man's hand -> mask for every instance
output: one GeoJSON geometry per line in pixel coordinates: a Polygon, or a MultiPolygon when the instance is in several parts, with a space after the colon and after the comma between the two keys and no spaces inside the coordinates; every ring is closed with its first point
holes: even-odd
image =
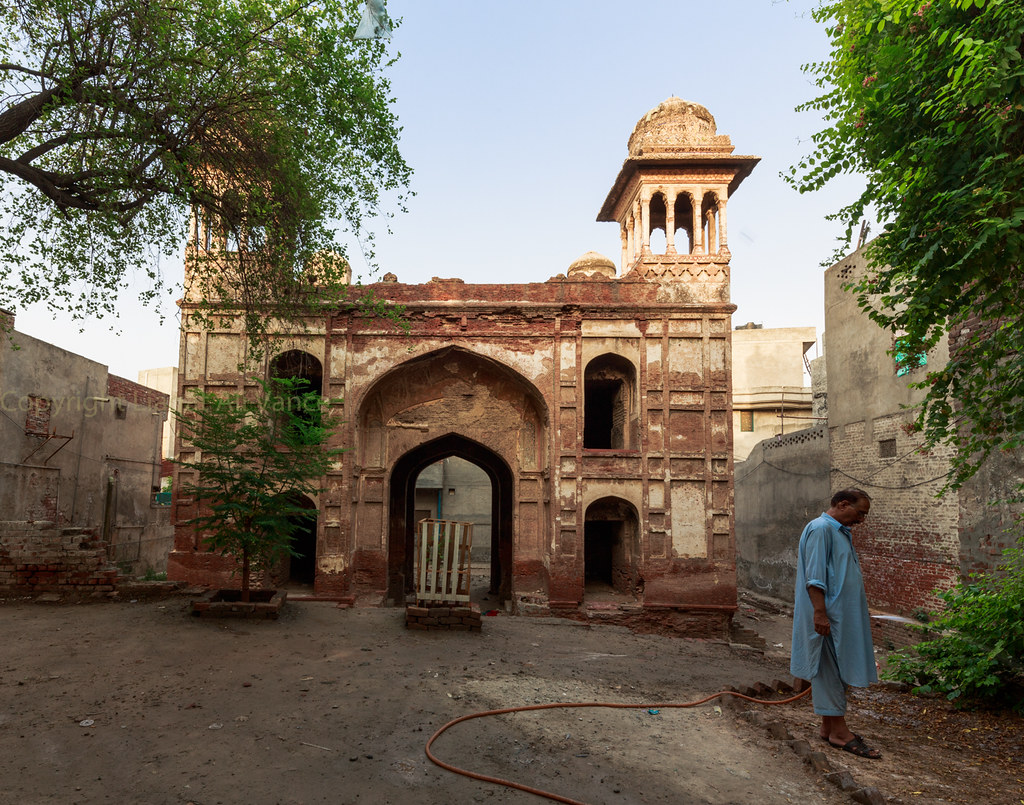
{"type": "Polygon", "coordinates": [[[827,615],[825,603],[825,595],[823,590],[815,586],[808,586],[807,591],[812,603],[814,611],[814,616],[813,620],[815,633],[825,636],[830,634],[831,628],[829,620],[827,615]]]}

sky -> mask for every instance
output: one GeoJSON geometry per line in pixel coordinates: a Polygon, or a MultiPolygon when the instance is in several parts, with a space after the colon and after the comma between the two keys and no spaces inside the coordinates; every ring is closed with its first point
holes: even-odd
{"type": "MultiPolygon", "coordinates": [[[[734,326],[752,321],[767,327],[815,326],[820,337],[824,324],[822,263],[833,255],[842,226],[825,218],[855,197],[860,185],[852,176],[814,194],[799,195],[779,175],[811,150],[810,137],[822,127],[818,116],[794,108],[819,93],[801,65],[823,59],[829,50],[824,27],[810,19],[811,0],[647,0],[639,5],[621,0],[387,0],[389,14],[402,19],[389,44],[399,61],[387,71],[402,131],[401,152],[414,171],[408,211],[376,226],[378,272],[394,272],[403,283],[421,283],[437,277],[460,277],[468,283],[537,283],[563,272],[584,252],[595,250],[620,263],[619,225],[595,220],[627,154],[626,143],[637,120],[672,95],[706,106],[716,119],[718,133],[730,135],[736,154],[761,156],[760,163],[729,200],[728,216],[734,326]]],[[[179,340],[176,299],[180,297],[181,262],[163,267],[175,285],[159,306],[142,307],[130,291],[121,298],[121,317],[80,322],[54,317],[43,309],[18,309],[15,329],[107,365],[112,373],[135,380],[140,369],[177,365],[179,340]]],[[[365,282],[374,280],[357,247],[349,254],[354,272],[365,282]]]]}

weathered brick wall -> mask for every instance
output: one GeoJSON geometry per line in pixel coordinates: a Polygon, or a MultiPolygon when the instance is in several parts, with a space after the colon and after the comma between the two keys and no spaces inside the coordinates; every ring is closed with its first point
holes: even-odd
{"type": "Polygon", "coordinates": [[[861,560],[870,606],[904,615],[940,606],[933,590],[949,588],[959,579],[958,505],[955,495],[936,498],[948,468],[949,449],[940,447],[924,453],[919,450],[920,436],[906,431],[912,416],[906,411],[875,419],[869,430],[862,421],[831,429],[832,490],[853,486],[863,488],[873,499],[870,513],[865,522],[854,529],[854,540],[861,560]],[[895,441],[895,455],[883,457],[883,452],[891,452],[895,441]],[[881,442],[889,443],[884,451],[881,442]]]}
{"type": "Polygon", "coordinates": [[[0,592],[7,594],[57,593],[78,596],[86,595],[99,597],[115,591],[118,579],[118,570],[109,563],[105,544],[94,529],[53,527],[50,523],[0,522],[0,592]]]}
{"type": "Polygon", "coordinates": [[[27,399],[25,425],[25,434],[46,436],[50,430],[51,408],[51,401],[43,397],[28,395],[27,399]]]}
{"type": "Polygon", "coordinates": [[[168,410],[169,404],[169,395],[127,379],[108,374],[107,379],[107,395],[128,402],[164,411],[168,410]]]}

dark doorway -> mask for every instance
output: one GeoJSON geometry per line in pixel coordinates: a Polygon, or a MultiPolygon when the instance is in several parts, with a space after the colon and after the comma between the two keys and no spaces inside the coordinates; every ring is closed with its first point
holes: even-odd
{"type": "Polygon", "coordinates": [[[621,521],[586,521],[585,526],[585,583],[613,586],[613,567],[616,548],[620,548],[622,525],[621,521]]]}
{"type": "Polygon", "coordinates": [[[588,506],[585,516],[584,531],[584,569],[585,595],[589,598],[607,593],[637,597],[643,590],[643,580],[639,573],[640,552],[638,522],[635,508],[627,501],[613,497],[606,497],[598,500],[588,506]]]}
{"type": "Polygon", "coordinates": [[[298,495],[292,499],[296,506],[309,511],[313,516],[307,517],[296,515],[290,518],[293,527],[291,546],[297,555],[283,557],[280,573],[289,586],[306,586],[311,587],[315,584],[318,519],[316,515],[316,505],[306,495],[298,495]]]}
{"type": "Polygon", "coordinates": [[[290,566],[289,581],[296,584],[313,585],[315,581],[316,561],[316,534],[317,526],[316,519],[299,518],[298,529],[294,532],[292,546],[298,555],[291,557],[290,566]]]}
{"type": "Polygon", "coordinates": [[[397,603],[404,602],[406,595],[414,591],[413,568],[416,515],[416,480],[421,471],[440,460],[452,456],[462,458],[481,468],[491,480],[491,522],[490,589],[502,603],[511,596],[511,582],[513,547],[512,521],[513,479],[511,471],[501,457],[482,445],[456,434],[450,434],[420,446],[401,457],[392,468],[390,482],[388,555],[388,598],[397,603]]]}

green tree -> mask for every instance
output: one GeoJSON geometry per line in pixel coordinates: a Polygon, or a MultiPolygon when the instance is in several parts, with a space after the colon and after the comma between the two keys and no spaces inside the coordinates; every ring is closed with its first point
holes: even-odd
{"type": "Polygon", "coordinates": [[[179,465],[188,477],[177,494],[194,500],[196,515],[185,522],[200,530],[209,549],[232,557],[240,564],[242,601],[249,601],[251,572],[269,570],[286,555],[295,555],[291,539],[303,520],[315,517],[315,511],[300,506],[299,496],[317,494],[322,480],[342,450],[325,446],[335,423],[317,392],[303,391],[301,379],[274,379],[260,382],[254,395],[234,394],[223,395],[195,389],[194,401],[175,414],[183,447],[179,465]]]}
{"type": "Polygon", "coordinates": [[[935,345],[944,333],[964,331],[947,366],[930,372],[918,386],[927,392],[915,424],[929,445],[947,441],[955,450],[948,486],[959,487],[993,451],[1012,450],[1024,444],[1024,329],[1020,316],[1024,306],[1024,61],[1024,14],[1019,0],[829,0],[816,9],[815,19],[826,24],[832,52],[826,61],[808,66],[823,94],[803,107],[821,112],[828,126],[813,138],[814,150],[786,176],[802,192],[817,190],[840,173],[860,174],[867,179],[863,193],[834,215],[848,227],[839,253],[849,248],[855,225],[873,209],[884,226],[880,235],[866,248],[871,271],[853,289],[872,318],[899,337],[898,351],[905,356],[919,356],[935,345]]]}
{"type": "Polygon", "coordinates": [[[227,297],[244,310],[250,330],[264,327],[270,302],[276,317],[300,311],[318,299],[335,300],[345,283],[345,263],[337,226],[353,231],[372,258],[372,232],[364,231],[369,217],[379,214],[386,198],[401,206],[411,173],[398,151],[399,131],[383,70],[389,63],[383,40],[354,40],[358,0],[192,0],[186,3],[152,3],[141,0],[10,0],[0,11],[0,306],[39,302],[81,318],[115,312],[117,293],[130,280],[148,276],[147,301],[167,287],[159,260],[181,253],[191,215],[215,229],[201,291],[212,306],[227,297]]]}

